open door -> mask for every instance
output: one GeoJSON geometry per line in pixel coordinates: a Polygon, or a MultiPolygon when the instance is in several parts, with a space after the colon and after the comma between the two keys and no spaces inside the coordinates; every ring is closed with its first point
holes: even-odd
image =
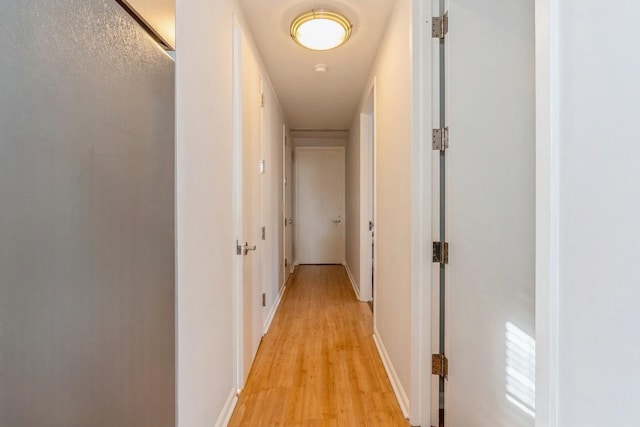
{"type": "Polygon", "coordinates": [[[534,2],[505,0],[449,0],[445,5],[448,12],[448,32],[445,38],[446,78],[445,115],[450,137],[449,147],[445,152],[445,203],[446,240],[449,244],[449,259],[446,268],[446,287],[444,341],[448,367],[444,398],[445,427],[533,426],[535,422],[534,261],[535,246],[534,235],[535,205],[534,2]]]}

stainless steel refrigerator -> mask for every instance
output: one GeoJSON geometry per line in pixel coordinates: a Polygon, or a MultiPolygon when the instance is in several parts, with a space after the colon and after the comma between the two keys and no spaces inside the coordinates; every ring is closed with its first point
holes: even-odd
{"type": "Polygon", "coordinates": [[[174,325],[174,62],[115,0],[1,0],[0,5],[0,425],[10,427],[62,426],[159,427],[174,425],[175,412],[174,325]]]}

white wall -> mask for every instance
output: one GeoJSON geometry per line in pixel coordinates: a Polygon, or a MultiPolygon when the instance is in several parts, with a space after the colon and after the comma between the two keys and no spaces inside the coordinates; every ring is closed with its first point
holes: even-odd
{"type": "Polygon", "coordinates": [[[640,55],[640,29],[636,23],[640,5],[634,2],[616,1],[603,4],[594,0],[538,1],[538,52],[538,120],[539,186],[538,201],[539,225],[545,226],[545,234],[538,233],[539,264],[538,293],[546,298],[537,302],[545,318],[537,319],[544,328],[542,356],[545,372],[545,390],[537,390],[544,399],[545,418],[538,420],[537,426],[640,426],[638,399],[640,379],[640,311],[637,306],[640,299],[640,190],[640,147],[635,127],[640,111],[640,55]],[[606,34],[598,34],[597,28],[606,28],[606,34]]]}
{"type": "MultiPolygon", "coordinates": [[[[375,237],[375,256],[374,325],[376,338],[388,355],[387,364],[393,372],[390,376],[403,409],[408,412],[411,399],[412,375],[412,279],[412,243],[413,137],[412,32],[413,2],[409,0],[397,0],[385,33],[362,101],[368,96],[374,77],[376,82],[376,98],[375,197],[376,232],[375,237]]],[[[359,117],[360,107],[350,131],[351,135],[359,135],[359,117]]],[[[354,168],[350,160],[349,167],[354,168]]]]}
{"type": "Polygon", "coordinates": [[[375,266],[376,282],[374,299],[375,309],[375,327],[377,335],[383,343],[396,370],[400,382],[410,401],[411,367],[411,310],[407,309],[411,304],[411,256],[410,251],[412,215],[412,125],[411,44],[411,1],[399,0],[396,4],[380,49],[374,70],[376,78],[376,149],[375,206],[376,227],[375,266]]]}
{"type": "MultiPolygon", "coordinates": [[[[177,426],[192,427],[214,425],[232,407],[237,386],[234,376],[235,363],[233,298],[235,246],[232,185],[233,181],[232,52],[232,28],[234,15],[238,19],[249,42],[257,52],[237,1],[177,0],[177,40],[178,44],[176,69],[177,257],[177,426]]],[[[271,313],[281,281],[277,266],[282,262],[279,247],[282,234],[278,212],[281,204],[282,163],[281,150],[283,115],[276,97],[270,92],[271,96],[263,127],[266,137],[263,154],[269,166],[265,186],[265,224],[272,233],[265,256],[272,267],[266,271],[267,306],[263,313],[271,313]]],[[[267,78],[264,86],[271,91],[270,83],[267,78]]],[[[267,75],[257,53],[263,75],[267,75]]]]}
{"type": "MultiPolygon", "coordinates": [[[[431,259],[431,150],[428,142],[431,128],[431,102],[431,0],[398,0],[391,15],[373,67],[350,131],[349,149],[349,198],[359,198],[359,150],[352,146],[360,143],[360,114],[375,81],[375,96],[373,101],[375,138],[374,158],[375,178],[374,214],[375,220],[375,246],[374,333],[393,386],[403,411],[413,425],[429,425],[430,381],[431,373],[424,361],[430,359],[431,312],[431,263],[425,261],[431,259]]],[[[357,260],[357,222],[349,218],[348,261],[353,273],[357,260]]],[[[351,210],[355,209],[356,200],[348,200],[351,210]]]]}
{"type": "Polygon", "coordinates": [[[295,135],[293,139],[294,147],[342,147],[346,146],[347,141],[346,137],[331,138],[321,137],[295,137],[295,135]]]}
{"type": "Polygon", "coordinates": [[[235,387],[234,370],[232,294],[234,253],[232,205],[232,65],[232,14],[238,11],[237,2],[232,0],[210,2],[203,0],[177,0],[177,38],[180,48],[177,52],[176,72],[177,240],[177,426],[182,427],[213,426],[235,387]]]}

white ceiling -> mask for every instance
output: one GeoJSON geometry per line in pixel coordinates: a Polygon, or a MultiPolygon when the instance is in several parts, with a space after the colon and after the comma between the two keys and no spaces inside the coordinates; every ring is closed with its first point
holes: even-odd
{"type": "Polygon", "coordinates": [[[141,18],[170,48],[175,48],[175,0],[122,0],[132,11],[135,14],[141,18]]]}
{"type": "Polygon", "coordinates": [[[249,26],[291,128],[298,129],[348,129],[354,116],[395,0],[352,0],[348,1],[334,0],[240,0],[249,26]],[[312,9],[327,9],[344,14],[353,24],[352,36],[345,45],[330,51],[312,51],[297,45],[289,35],[290,22],[300,14],[312,9]],[[313,70],[316,64],[325,64],[329,67],[326,73],[319,73],[313,70]]]}

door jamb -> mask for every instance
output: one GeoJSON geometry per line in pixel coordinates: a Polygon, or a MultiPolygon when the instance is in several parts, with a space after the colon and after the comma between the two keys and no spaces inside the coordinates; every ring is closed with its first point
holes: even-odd
{"type": "Polygon", "coordinates": [[[558,143],[559,135],[557,111],[558,99],[557,81],[559,73],[558,48],[558,25],[557,0],[535,0],[536,90],[536,232],[535,291],[536,367],[535,394],[536,410],[535,425],[542,427],[558,427],[558,364],[559,264],[559,201],[558,197],[559,169],[559,152],[558,143]]]}
{"type": "Polygon", "coordinates": [[[281,211],[281,214],[279,218],[280,224],[283,224],[281,237],[282,241],[281,265],[278,266],[279,270],[282,269],[282,283],[279,283],[279,288],[285,284],[286,284],[288,277],[288,266],[285,266],[285,260],[287,260],[287,243],[286,239],[287,227],[286,221],[287,187],[288,183],[286,175],[286,157],[287,149],[286,145],[287,139],[286,128],[286,124],[282,124],[282,150],[281,154],[282,160],[282,179],[280,183],[282,198],[282,203],[280,207],[281,211]]]}
{"type": "MultiPolygon", "coordinates": [[[[243,184],[242,165],[242,152],[243,148],[242,129],[242,62],[241,58],[242,52],[242,29],[235,14],[233,20],[233,56],[232,109],[232,126],[233,131],[232,144],[233,157],[232,200],[233,228],[237,241],[232,242],[233,246],[231,250],[235,251],[237,243],[242,239],[243,231],[243,199],[242,188],[243,184]]],[[[233,362],[234,386],[238,393],[244,387],[243,355],[243,257],[236,255],[234,264],[232,300],[233,312],[233,362]]]]}
{"type": "MultiPolygon", "coordinates": [[[[267,106],[269,102],[267,95],[267,79],[260,69],[260,94],[262,98],[262,103],[260,109],[260,156],[261,168],[259,188],[260,188],[260,207],[259,211],[261,228],[264,228],[272,224],[267,224],[272,201],[271,199],[273,180],[270,179],[272,172],[272,160],[269,139],[271,137],[270,118],[267,113],[267,106]]],[[[260,293],[264,299],[258,314],[260,321],[261,338],[265,333],[265,327],[268,314],[267,307],[271,296],[269,292],[269,285],[272,281],[274,274],[273,270],[274,266],[272,262],[273,254],[273,248],[268,244],[266,240],[261,240],[258,236],[255,245],[259,247],[260,267],[260,293]]],[[[269,87],[269,91],[273,90],[269,87]]],[[[276,268],[278,268],[276,261],[276,268]]]]}
{"type": "Polygon", "coordinates": [[[433,290],[439,285],[438,276],[433,275],[434,268],[440,269],[432,263],[433,221],[437,219],[432,212],[434,192],[433,184],[437,184],[434,174],[439,172],[432,166],[433,151],[430,144],[434,118],[434,114],[438,114],[438,105],[433,103],[433,78],[439,77],[432,68],[435,64],[433,56],[438,54],[437,50],[433,53],[431,29],[432,7],[438,7],[438,0],[413,0],[411,4],[412,98],[412,158],[411,162],[412,174],[412,203],[411,276],[411,381],[409,386],[411,398],[409,417],[412,425],[431,425],[432,395],[432,378],[429,360],[432,353],[432,336],[434,324],[431,317],[432,313],[433,290]]]}

